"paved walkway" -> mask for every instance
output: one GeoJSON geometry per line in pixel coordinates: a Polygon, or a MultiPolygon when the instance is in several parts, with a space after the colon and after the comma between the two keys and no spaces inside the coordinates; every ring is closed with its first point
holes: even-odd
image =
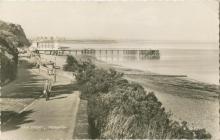
{"type": "Polygon", "coordinates": [[[57,78],[57,84],[53,87],[52,91],[54,95],[49,101],[46,101],[45,98],[40,98],[36,100],[29,105],[25,107],[21,113],[17,113],[14,118],[9,121],[3,127],[2,132],[0,138],[2,140],[56,140],[68,140],[72,139],[74,131],[76,116],[78,109],[80,99],[79,98],[79,92],[74,89],[73,85],[69,84],[74,81],[72,81],[66,77],[59,75],[57,78]]]}
{"type": "Polygon", "coordinates": [[[79,97],[79,92],[76,91],[72,94],[62,94],[54,97],[47,101],[43,98],[40,99],[34,102],[30,105],[19,115],[14,119],[10,121],[5,132],[2,132],[1,139],[14,140],[44,140],[48,139],[59,140],[70,140],[72,137],[75,124],[76,113],[78,109],[79,97]]]}

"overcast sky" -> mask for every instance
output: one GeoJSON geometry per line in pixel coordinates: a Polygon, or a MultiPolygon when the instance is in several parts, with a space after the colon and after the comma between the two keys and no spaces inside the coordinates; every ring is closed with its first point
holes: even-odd
{"type": "Polygon", "coordinates": [[[218,4],[213,0],[176,0],[176,2],[171,1],[162,1],[154,0],[156,1],[134,2],[75,2],[38,2],[14,2],[0,1],[0,19],[22,25],[28,37],[43,36],[54,36],[67,37],[79,39],[133,39],[156,40],[177,40],[207,42],[217,42],[218,38],[218,4]]]}

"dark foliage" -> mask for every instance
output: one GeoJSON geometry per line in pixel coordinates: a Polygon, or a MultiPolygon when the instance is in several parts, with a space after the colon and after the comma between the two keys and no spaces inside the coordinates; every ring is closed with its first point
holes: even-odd
{"type": "Polygon", "coordinates": [[[17,70],[17,63],[14,59],[10,59],[2,53],[0,53],[1,63],[1,74],[0,72],[1,81],[2,85],[6,80],[14,80],[16,78],[17,70]]]}
{"type": "Polygon", "coordinates": [[[92,138],[135,138],[168,139],[191,139],[195,138],[200,139],[204,139],[211,138],[211,134],[207,133],[205,129],[197,129],[193,130],[187,127],[187,122],[184,121],[181,123],[174,121],[170,118],[171,113],[166,112],[160,101],[156,97],[153,92],[146,92],[142,86],[138,84],[134,83],[129,83],[127,80],[123,79],[123,74],[116,71],[112,69],[108,70],[98,69],[94,64],[89,61],[81,62],[76,62],[76,64],[72,64],[73,61],[66,65],[73,65],[78,67],[73,70],[78,72],[76,78],[80,85],[80,89],[83,97],[85,97],[88,101],[88,111],[89,121],[92,132],[92,138]]]}
{"type": "Polygon", "coordinates": [[[68,55],[70,56],[67,56],[66,63],[63,68],[65,71],[76,71],[78,67],[78,63],[76,59],[72,56],[68,55]]]}

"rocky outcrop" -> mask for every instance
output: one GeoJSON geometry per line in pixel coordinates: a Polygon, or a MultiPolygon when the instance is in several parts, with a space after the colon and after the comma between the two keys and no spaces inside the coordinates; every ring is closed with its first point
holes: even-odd
{"type": "Polygon", "coordinates": [[[17,66],[18,60],[18,48],[23,48],[21,47],[29,46],[30,44],[29,40],[27,39],[25,34],[21,26],[16,24],[8,23],[5,22],[0,20],[0,45],[1,49],[0,53],[1,63],[1,72],[0,76],[1,80],[1,86],[4,82],[5,84],[5,81],[12,80],[16,77],[17,66]]]}

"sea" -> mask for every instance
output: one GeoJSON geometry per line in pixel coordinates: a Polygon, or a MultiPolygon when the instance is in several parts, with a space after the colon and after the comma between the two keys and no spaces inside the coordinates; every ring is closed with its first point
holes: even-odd
{"type": "MultiPolygon", "coordinates": [[[[122,42],[117,43],[80,43],[70,44],[69,48],[75,48],[73,49],[82,48],[86,49],[90,48],[99,49],[93,55],[99,60],[101,60],[107,63],[119,65],[128,68],[132,69],[136,69],[144,71],[149,71],[160,74],[177,75],[186,75],[190,79],[211,84],[219,85],[219,50],[218,43],[164,43],[166,44],[160,43],[156,43],[134,42],[122,42]],[[136,49],[158,49],[160,52],[160,59],[152,59],[150,60],[145,57],[139,56],[136,54],[127,54],[122,51],[116,51],[117,47],[124,50],[133,48],[136,49]],[[114,51],[105,51],[106,48],[114,48],[114,51]]],[[[79,51],[78,54],[72,53],[72,55],[82,55],[79,51]]]]}
{"type": "MultiPolygon", "coordinates": [[[[149,71],[160,74],[175,75],[186,75],[190,79],[196,80],[202,82],[219,85],[219,52],[217,43],[216,45],[216,49],[208,49],[214,47],[209,47],[216,44],[205,44],[207,46],[204,50],[204,44],[201,44],[202,49],[199,48],[197,43],[197,48],[192,49],[186,46],[192,46],[192,44],[184,44],[188,49],[178,48],[162,48],[162,44],[159,49],[160,51],[160,59],[152,59],[150,60],[145,57],[138,56],[137,54],[124,54],[120,52],[115,51],[111,52],[101,52],[101,54],[98,52],[95,54],[97,59],[107,62],[107,63],[120,65],[127,68],[136,69],[145,71],[149,71]]],[[[176,46],[173,43],[172,46],[176,46]]]]}

